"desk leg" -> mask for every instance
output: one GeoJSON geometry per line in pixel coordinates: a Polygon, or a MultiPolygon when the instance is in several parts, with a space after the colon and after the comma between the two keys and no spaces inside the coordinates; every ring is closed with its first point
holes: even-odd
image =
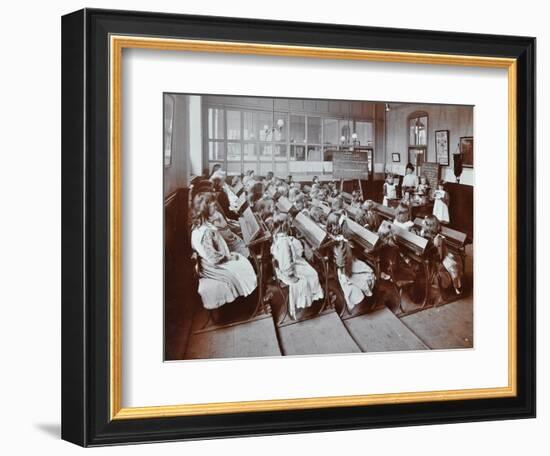
{"type": "Polygon", "coordinates": [[[265,302],[265,298],[267,295],[266,290],[267,284],[265,278],[264,262],[265,252],[265,243],[260,244],[260,253],[256,257],[259,264],[258,269],[258,299],[256,308],[255,312],[255,316],[268,313],[268,307],[265,302]]]}
{"type": "Polygon", "coordinates": [[[422,304],[422,308],[426,307],[428,303],[430,290],[431,288],[430,267],[430,263],[427,259],[423,261],[423,266],[425,277],[425,293],[424,298],[422,304]]]}

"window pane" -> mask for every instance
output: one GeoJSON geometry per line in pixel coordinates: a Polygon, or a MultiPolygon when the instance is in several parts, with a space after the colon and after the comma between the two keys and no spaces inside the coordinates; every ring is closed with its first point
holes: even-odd
{"type": "Polygon", "coordinates": [[[335,149],[332,147],[325,147],[324,150],[324,161],[327,162],[327,161],[331,162],[333,159],[333,154],[335,149]]]}
{"type": "Polygon", "coordinates": [[[257,140],[258,138],[256,130],[256,123],[255,125],[256,120],[253,112],[243,112],[243,138],[246,140],[257,140]]]}
{"type": "Polygon", "coordinates": [[[428,119],[425,115],[425,117],[421,117],[419,120],[419,124],[418,143],[420,145],[427,145],[427,135],[428,119]]]}
{"type": "Polygon", "coordinates": [[[307,117],[307,137],[308,143],[317,144],[321,144],[321,117],[307,117]]]}
{"type": "Polygon", "coordinates": [[[286,141],[288,128],[287,115],[286,113],[279,112],[275,112],[275,119],[273,127],[275,127],[275,130],[273,132],[272,138],[267,138],[274,141],[286,141]]]}
{"type": "Polygon", "coordinates": [[[338,124],[338,119],[324,119],[324,141],[323,139],[324,144],[336,145],[339,143],[338,124]]]}
{"type": "Polygon", "coordinates": [[[306,149],[304,145],[291,145],[290,152],[290,160],[293,161],[305,161],[305,151],[306,149]]]}
{"type": "Polygon", "coordinates": [[[209,139],[224,139],[224,111],[221,109],[213,108],[209,108],[208,113],[208,125],[209,139]]]}
{"type": "Polygon", "coordinates": [[[239,143],[228,143],[227,146],[227,157],[228,161],[240,161],[241,159],[241,144],[239,143]]]}
{"type": "Polygon", "coordinates": [[[272,161],[273,151],[273,145],[268,143],[260,143],[259,145],[259,149],[260,161],[272,161]]]}
{"type": "Polygon", "coordinates": [[[265,112],[254,112],[255,124],[255,131],[256,137],[262,141],[271,140],[271,129],[273,117],[271,113],[265,112]]]}
{"type": "Polygon", "coordinates": [[[266,111],[243,112],[243,136],[245,140],[276,141],[286,141],[288,125],[287,124],[287,113],[275,112],[275,118],[272,112],[266,111]]]}
{"type": "Polygon", "coordinates": [[[373,122],[368,122],[356,121],[355,124],[355,133],[357,133],[359,141],[361,145],[369,146],[373,146],[373,122]]]}
{"type": "Polygon", "coordinates": [[[244,144],[244,160],[255,161],[257,157],[257,153],[256,144],[250,143],[246,144],[244,144]]]}
{"type": "Polygon", "coordinates": [[[260,140],[262,141],[271,140],[271,130],[273,117],[271,112],[259,111],[255,111],[251,112],[243,112],[244,127],[243,134],[245,140],[260,140]]]}
{"type": "Polygon", "coordinates": [[[213,141],[209,142],[209,160],[214,161],[224,161],[225,157],[225,144],[222,142],[211,142],[213,141]]]}
{"type": "Polygon", "coordinates": [[[349,143],[351,142],[351,133],[350,122],[347,120],[339,120],[339,132],[338,139],[339,143],[341,141],[341,137],[345,137],[344,143],[348,144],[349,143]]]}
{"type": "Polygon", "coordinates": [[[290,143],[296,143],[300,144],[305,142],[305,116],[299,115],[290,115],[290,143]]]}
{"type": "Polygon", "coordinates": [[[240,111],[227,111],[226,116],[227,114],[227,139],[234,140],[239,140],[241,135],[241,115],[240,111]]]}
{"type": "Polygon", "coordinates": [[[274,157],[276,161],[286,161],[287,159],[287,149],[286,145],[275,144],[273,147],[274,147],[274,157]]]}
{"type": "Polygon", "coordinates": [[[262,141],[265,141],[271,138],[271,131],[270,129],[272,124],[273,117],[271,113],[265,112],[254,112],[255,124],[255,129],[256,137],[262,141]]]}
{"type": "Polygon", "coordinates": [[[310,161],[323,161],[322,157],[321,148],[320,146],[308,146],[307,160],[310,161]]]}
{"type": "Polygon", "coordinates": [[[423,116],[409,119],[409,141],[410,145],[419,145],[426,146],[427,144],[428,116],[423,116]]]}
{"type": "Polygon", "coordinates": [[[415,145],[417,144],[416,133],[416,118],[414,118],[409,120],[409,144],[411,145],[415,145]]]}

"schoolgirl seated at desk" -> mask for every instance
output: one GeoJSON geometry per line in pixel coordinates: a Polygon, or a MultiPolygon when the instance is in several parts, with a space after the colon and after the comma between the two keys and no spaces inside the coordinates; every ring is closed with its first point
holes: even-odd
{"type": "Polygon", "coordinates": [[[273,224],[273,218],[275,211],[275,202],[272,198],[268,196],[264,196],[256,202],[253,208],[253,212],[254,212],[259,216],[261,220],[265,222],[267,227],[271,232],[273,224]]]}
{"type": "Polygon", "coordinates": [[[374,209],[376,204],[371,200],[367,200],[362,204],[362,209],[364,213],[363,220],[363,226],[373,232],[377,231],[379,227],[381,222],[380,218],[378,214],[374,209]]]}
{"type": "Polygon", "coordinates": [[[327,220],[327,216],[325,212],[320,205],[312,205],[309,209],[309,215],[312,220],[313,220],[317,223],[323,225],[325,225],[327,220]]]}
{"type": "Polygon", "coordinates": [[[200,210],[200,205],[204,203],[202,202],[206,200],[209,207],[208,218],[208,222],[214,227],[215,227],[224,240],[231,252],[237,252],[247,258],[250,254],[250,253],[243,240],[232,230],[238,230],[238,224],[232,221],[228,221],[219,209],[219,207],[214,195],[211,193],[201,193],[195,197],[194,204],[195,211],[200,210]]]}
{"type": "Polygon", "coordinates": [[[324,295],[317,272],[303,257],[304,252],[304,248],[301,242],[290,234],[290,224],[288,218],[285,214],[279,214],[274,219],[273,227],[274,227],[271,251],[274,261],[275,272],[278,279],[284,283],[289,287],[288,305],[291,318],[296,319],[296,313],[298,309],[304,309],[310,307],[314,301],[322,299],[324,295]]]}
{"type": "Polygon", "coordinates": [[[379,246],[378,251],[380,263],[380,278],[384,280],[389,280],[394,278],[397,268],[399,253],[397,245],[394,238],[390,224],[381,224],[377,232],[379,239],[379,246]]]}
{"type": "Polygon", "coordinates": [[[429,240],[430,244],[429,248],[433,257],[437,262],[437,268],[438,282],[443,289],[447,289],[452,286],[457,295],[461,293],[462,289],[462,278],[464,273],[464,269],[462,259],[447,249],[445,238],[440,234],[441,228],[439,220],[435,215],[429,215],[424,218],[419,235],[429,240]]]}
{"type": "Polygon", "coordinates": [[[217,227],[212,224],[210,220],[215,214],[216,207],[211,194],[203,193],[196,196],[195,200],[191,241],[192,247],[199,257],[200,266],[198,291],[201,297],[203,305],[206,309],[217,309],[241,296],[245,297],[253,293],[257,285],[257,278],[250,261],[238,252],[231,252],[226,242],[217,227]]]}
{"type": "Polygon", "coordinates": [[[342,197],[341,196],[338,196],[334,197],[331,203],[331,212],[333,213],[337,213],[341,215],[345,214],[344,205],[344,201],[342,197]]]}
{"type": "Polygon", "coordinates": [[[418,195],[423,196],[429,196],[430,192],[430,188],[428,180],[427,180],[426,176],[422,175],[420,178],[420,183],[418,184],[417,191],[418,195]]]}
{"type": "Polygon", "coordinates": [[[347,239],[345,239],[342,233],[342,227],[340,223],[340,216],[336,213],[331,213],[327,220],[327,232],[332,235],[336,242],[333,248],[334,259],[337,271],[338,280],[340,284],[349,312],[366,298],[372,296],[376,278],[374,272],[371,267],[364,262],[355,258],[351,247],[347,239]]]}
{"type": "Polygon", "coordinates": [[[414,222],[410,218],[410,208],[406,204],[400,203],[396,209],[395,218],[393,224],[408,231],[414,226],[414,222]]]}
{"type": "Polygon", "coordinates": [[[238,215],[230,208],[235,206],[238,199],[236,196],[225,182],[225,173],[218,169],[210,178],[215,196],[219,206],[224,216],[229,219],[238,220],[238,215]]]}

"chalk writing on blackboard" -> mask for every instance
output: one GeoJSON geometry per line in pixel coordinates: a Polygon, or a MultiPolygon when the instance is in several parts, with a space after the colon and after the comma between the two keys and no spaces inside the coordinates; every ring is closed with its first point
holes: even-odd
{"type": "Polygon", "coordinates": [[[431,162],[424,162],[422,165],[420,175],[425,176],[429,183],[430,189],[437,189],[437,185],[439,181],[440,177],[440,164],[431,162]]]}
{"type": "Polygon", "coordinates": [[[369,171],[368,161],[369,155],[368,151],[349,150],[333,151],[333,174],[334,178],[347,180],[350,179],[360,179],[364,180],[368,179],[369,171]]]}

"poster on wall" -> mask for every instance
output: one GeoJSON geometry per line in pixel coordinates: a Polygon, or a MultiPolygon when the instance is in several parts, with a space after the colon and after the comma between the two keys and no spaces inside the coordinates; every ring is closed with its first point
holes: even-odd
{"type": "Polygon", "coordinates": [[[435,132],[436,159],[437,163],[444,166],[449,166],[449,130],[440,130],[435,132]]]}

